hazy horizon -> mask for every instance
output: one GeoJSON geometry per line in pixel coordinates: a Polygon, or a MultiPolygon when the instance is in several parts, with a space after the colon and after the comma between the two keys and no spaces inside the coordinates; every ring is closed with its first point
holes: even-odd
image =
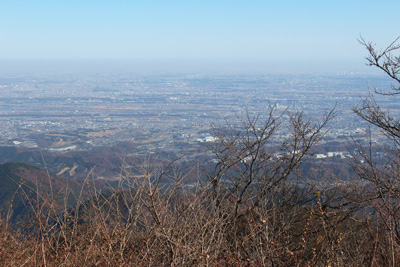
{"type": "Polygon", "coordinates": [[[0,74],[6,75],[25,74],[41,74],[46,73],[50,74],[73,73],[91,74],[98,73],[117,73],[146,75],[148,74],[157,75],[197,74],[201,75],[214,74],[230,74],[234,75],[263,74],[382,74],[378,69],[366,66],[364,58],[357,62],[346,61],[302,62],[271,60],[234,60],[224,59],[220,60],[212,59],[128,59],[124,60],[112,59],[95,59],[45,60],[31,59],[27,60],[21,59],[0,59],[0,74]]]}

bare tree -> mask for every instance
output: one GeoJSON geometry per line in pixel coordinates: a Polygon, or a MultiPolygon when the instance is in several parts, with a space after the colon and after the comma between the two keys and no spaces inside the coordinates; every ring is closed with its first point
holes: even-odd
{"type": "Polygon", "coordinates": [[[326,132],[324,128],[334,115],[333,109],[319,122],[313,124],[309,119],[305,119],[303,113],[291,113],[287,111],[279,112],[272,105],[267,111],[265,117],[259,116],[252,117],[248,112],[244,118],[237,117],[237,123],[232,123],[225,119],[225,126],[213,127],[214,135],[216,140],[215,145],[209,148],[218,160],[213,172],[208,177],[212,185],[213,194],[217,209],[226,199],[233,203],[233,216],[238,216],[241,205],[246,208],[260,206],[266,208],[266,199],[272,199],[274,190],[287,181],[290,175],[294,173],[298,168],[311,154],[311,149],[321,138],[326,132]]]}
{"type": "MultiPolygon", "coordinates": [[[[361,38],[360,42],[367,50],[369,54],[366,58],[367,62],[367,65],[376,67],[382,70],[392,79],[394,83],[389,91],[375,90],[375,94],[388,95],[394,96],[400,94],[400,55],[394,54],[400,52],[400,46],[399,42],[400,36],[396,40],[383,50],[376,50],[375,45],[370,42],[367,42],[361,38]]],[[[394,118],[389,112],[384,110],[377,102],[373,94],[370,94],[369,96],[363,99],[363,103],[353,109],[355,113],[368,122],[378,127],[384,133],[398,144],[400,140],[400,122],[398,118],[394,118]]]]}
{"type": "Polygon", "coordinates": [[[367,146],[354,143],[356,152],[353,165],[358,175],[363,180],[362,192],[365,198],[364,201],[374,208],[376,216],[379,220],[377,227],[384,229],[383,235],[387,236],[388,247],[389,247],[388,253],[393,262],[400,256],[400,177],[400,120],[389,111],[383,108],[382,104],[378,103],[375,95],[385,95],[394,98],[400,94],[400,46],[399,37],[382,51],[375,48],[375,44],[368,42],[361,38],[360,43],[368,50],[368,56],[366,57],[367,65],[376,67],[380,69],[391,78],[393,84],[388,91],[376,90],[363,100],[361,104],[353,109],[356,114],[366,121],[375,126],[391,140],[393,141],[393,145],[386,147],[385,150],[386,154],[385,161],[378,164],[374,156],[372,142],[367,146]]]}
{"type": "Polygon", "coordinates": [[[399,52],[400,46],[399,42],[400,36],[399,36],[388,46],[383,50],[375,50],[375,44],[366,41],[361,37],[359,41],[367,50],[369,54],[366,58],[368,66],[374,66],[380,69],[385,72],[388,76],[398,83],[399,85],[392,85],[392,91],[388,92],[376,91],[377,93],[382,94],[394,95],[395,94],[400,94],[400,56],[395,54],[399,52]]]}

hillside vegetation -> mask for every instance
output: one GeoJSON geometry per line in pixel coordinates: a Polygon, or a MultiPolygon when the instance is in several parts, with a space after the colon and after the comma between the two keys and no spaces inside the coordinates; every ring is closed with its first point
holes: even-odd
{"type": "MultiPolygon", "coordinates": [[[[394,264],[399,257],[400,249],[397,240],[378,217],[359,210],[343,202],[344,196],[358,198],[357,193],[350,188],[338,186],[335,192],[329,190],[319,191],[290,183],[283,183],[271,190],[262,205],[255,205],[251,199],[246,199],[236,211],[237,199],[227,188],[219,190],[224,201],[218,202],[209,183],[185,186],[185,177],[171,164],[150,162],[140,167],[141,175],[132,174],[140,170],[127,169],[120,183],[126,189],[107,194],[96,193],[95,186],[88,179],[85,186],[90,195],[89,199],[61,212],[57,200],[43,196],[40,204],[28,207],[32,210],[29,222],[36,226],[12,231],[5,220],[1,220],[0,241],[0,257],[4,266],[54,266],[59,265],[76,266],[189,266],[337,266],[385,266],[394,264]]],[[[255,196],[259,191],[257,187],[250,187],[249,195],[255,196]]]]}
{"type": "MultiPolygon", "coordinates": [[[[46,172],[32,165],[21,163],[10,162],[8,163],[0,164],[0,209],[3,215],[3,219],[7,218],[7,222],[13,227],[26,223],[29,217],[33,216],[36,207],[44,197],[51,197],[59,206],[65,202],[69,206],[76,203],[76,198],[74,199],[73,195],[78,195],[82,184],[75,180],[65,178],[60,176],[50,175],[46,172]]],[[[58,206],[58,210],[61,212],[63,208],[58,206]]]]}

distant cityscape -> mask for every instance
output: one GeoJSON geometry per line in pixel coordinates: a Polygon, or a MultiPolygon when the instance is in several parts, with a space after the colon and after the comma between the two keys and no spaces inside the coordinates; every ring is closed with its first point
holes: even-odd
{"type": "MultiPolygon", "coordinates": [[[[352,110],[371,90],[390,88],[390,80],[381,76],[367,76],[352,74],[308,75],[119,75],[115,74],[89,75],[25,75],[8,75],[0,79],[0,124],[0,146],[11,146],[42,149],[56,152],[83,151],[98,147],[109,147],[121,142],[130,142],[135,144],[137,153],[148,153],[160,151],[170,151],[193,156],[193,148],[200,148],[212,140],[212,124],[216,127],[224,126],[224,120],[234,123],[236,119],[248,113],[262,118],[269,106],[273,106],[278,114],[287,109],[291,112],[304,112],[305,116],[315,121],[322,118],[324,114],[335,108],[336,117],[329,125],[330,129],[324,140],[345,143],[348,138],[365,138],[368,125],[355,115],[352,110]]],[[[378,96],[378,100],[395,114],[399,111],[396,106],[397,97],[378,96]]],[[[349,154],[339,151],[330,151],[330,154],[317,154],[318,158],[337,156],[344,157],[349,154]]],[[[376,142],[383,142],[384,138],[377,132],[374,136],[376,142]]],[[[285,137],[285,127],[282,127],[276,140],[285,137]]]]}

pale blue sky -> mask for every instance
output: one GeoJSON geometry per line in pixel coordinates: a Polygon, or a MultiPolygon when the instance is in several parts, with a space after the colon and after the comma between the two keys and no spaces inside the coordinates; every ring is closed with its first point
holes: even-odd
{"type": "Polygon", "coordinates": [[[365,52],[356,41],[360,34],[368,40],[376,41],[379,46],[386,45],[400,34],[400,0],[364,1],[341,0],[333,1],[320,0],[316,1],[265,0],[229,1],[208,0],[198,1],[158,1],[154,0],[132,1],[115,0],[111,1],[72,0],[68,1],[20,0],[0,0],[0,59],[141,59],[145,58],[187,60],[195,59],[210,60],[231,60],[283,62],[337,62],[363,62],[365,52]]]}

